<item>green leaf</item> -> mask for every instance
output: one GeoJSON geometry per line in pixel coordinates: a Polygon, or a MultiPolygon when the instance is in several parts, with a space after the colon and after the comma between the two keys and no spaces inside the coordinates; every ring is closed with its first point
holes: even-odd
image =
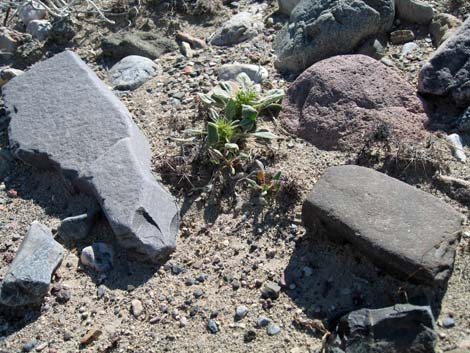
{"type": "Polygon", "coordinates": [[[212,105],[216,103],[214,99],[212,99],[209,95],[205,94],[199,94],[199,96],[202,102],[208,105],[212,105]]]}
{"type": "Polygon", "coordinates": [[[245,119],[249,120],[256,121],[258,115],[258,111],[256,109],[249,105],[242,104],[242,118],[245,119]]]}
{"type": "Polygon", "coordinates": [[[264,110],[265,109],[269,106],[282,100],[285,95],[284,90],[280,89],[273,89],[275,90],[268,91],[266,96],[260,99],[257,103],[255,107],[260,111],[264,110]]]}
{"type": "Polygon", "coordinates": [[[233,99],[229,99],[225,107],[225,117],[230,120],[236,120],[240,117],[238,117],[239,111],[239,106],[235,100],[233,99]]]}
{"type": "Polygon", "coordinates": [[[213,145],[218,143],[219,141],[219,136],[218,129],[216,124],[212,122],[209,122],[207,126],[208,137],[207,140],[209,145],[213,145]]]}
{"type": "Polygon", "coordinates": [[[241,90],[243,90],[245,91],[250,89],[253,85],[253,83],[249,77],[246,73],[242,72],[236,77],[236,81],[240,84],[241,90]]]}
{"type": "Polygon", "coordinates": [[[225,146],[226,149],[229,150],[238,152],[239,150],[239,146],[237,144],[233,143],[226,143],[225,146]]]}
{"type": "Polygon", "coordinates": [[[280,180],[281,176],[281,171],[279,171],[273,176],[273,180],[278,181],[280,180]]]}
{"type": "Polygon", "coordinates": [[[251,179],[247,178],[246,180],[248,184],[248,186],[254,188],[258,188],[258,186],[257,182],[251,179]]]}
{"type": "Polygon", "coordinates": [[[258,131],[254,133],[253,132],[253,136],[257,137],[255,138],[270,139],[276,139],[280,138],[276,135],[268,131],[258,131]]]}

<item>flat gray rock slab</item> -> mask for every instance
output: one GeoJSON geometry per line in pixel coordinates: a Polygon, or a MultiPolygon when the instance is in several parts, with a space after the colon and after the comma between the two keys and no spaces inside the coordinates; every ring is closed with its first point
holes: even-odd
{"type": "Polygon", "coordinates": [[[337,328],[328,341],[326,353],[424,353],[434,353],[438,335],[435,331],[435,322],[430,307],[405,304],[398,304],[394,306],[378,309],[363,309],[352,312],[342,317],[337,328]]]}
{"type": "Polygon", "coordinates": [[[139,87],[153,77],[160,71],[160,67],[155,62],[148,58],[136,55],[132,55],[124,58],[114,65],[110,70],[108,75],[114,88],[118,90],[133,90],[139,87]]]}
{"type": "Polygon", "coordinates": [[[28,305],[36,305],[41,303],[48,290],[52,275],[55,270],[60,264],[63,258],[64,250],[62,246],[54,240],[53,236],[47,227],[37,222],[33,222],[20,247],[3,280],[0,291],[0,303],[9,307],[18,307],[28,305]]]}
{"type": "Polygon", "coordinates": [[[470,16],[463,24],[447,41],[442,44],[423,67],[419,74],[418,83],[418,91],[423,94],[428,95],[448,98],[454,103],[464,108],[470,105],[470,16]]]}
{"type": "Polygon", "coordinates": [[[10,144],[16,156],[27,163],[41,168],[56,169],[72,180],[79,189],[92,195],[97,199],[119,242],[140,260],[163,261],[175,248],[176,236],[179,220],[179,211],[174,199],[155,179],[151,172],[151,152],[147,140],[132,120],[131,115],[122,103],[75,53],[67,51],[32,67],[29,71],[8,83],[3,89],[5,105],[11,120],[9,131],[10,144]]]}
{"type": "Polygon", "coordinates": [[[452,272],[461,223],[461,215],[451,207],[433,196],[398,180],[368,168],[349,165],[329,168],[313,188],[303,206],[303,220],[307,227],[315,227],[320,223],[326,228],[328,237],[346,240],[352,244],[379,265],[407,279],[433,285],[442,285],[446,283],[452,272]]]}

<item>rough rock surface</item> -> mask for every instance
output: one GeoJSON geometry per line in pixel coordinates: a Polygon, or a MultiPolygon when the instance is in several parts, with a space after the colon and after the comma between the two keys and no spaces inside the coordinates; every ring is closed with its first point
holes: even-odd
{"type": "Polygon", "coordinates": [[[280,12],[286,15],[290,15],[293,10],[295,7],[301,0],[278,0],[278,3],[280,12]]]}
{"type": "Polygon", "coordinates": [[[30,2],[32,3],[26,4],[19,9],[18,15],[23,24],[27,26],[31,21],[36,20],[40,20],[44,19],[47,15],[47,12],[44,7],[37,2],[35,1],[30,2]]]}
{"type": "Polygon", "coordinates": [[[229,81],[231,80],[235,80],[237,76],[241,73],[245,73],[252,81],[256,83],[260,83],[268,78],[268,71],[263,67],[258,65],[248,64],[243,64],[236,63],[232,64],[226,64],[220,67],[218,74],[219,80],[229,81]]]}
{"type": "Polygon", "coordinates": [[[457,211],[433,196],[389,176],[364,167],[349,165],[329,168],[312,190],[304,204],[303,211],[303,220],[307,226],[314,227],[319,222],[326,227],[328,236],[347,240],[369,257],[380,265],[402,275],[406,278],[425,283],[440,285],[446,283],[452,272],[455,254],[455,249],[461,224],[461,216],[457,211]]]}
{"type": "Polygon", "coordinates": [[[59,170],[74,182],[78,188],[96,197],[118,240],[123,246],[138,254],[139,259],[158,261],[166,258],[175,248],[175,237],[178,227],[179,213],[173,197],[152,176],[150,164],[151,152],[145,137],[134,123],[125,107],[76,54],[66,51],[35,66],[29,71],[6,84],[3,89],[5,105],[11,119],[9,135],[11,147],[17,157],[34,166],[59,170]]]}
{"type": "Polygon", "coordinates": [[[326,353],[360,353],[364,352],[373,353],[434,353],[437,340],[437,335],[434,330],[435,326],[433,315],[429,307],[406,304],[398,304],[394,306],[380,309],[363,309],[352,312],[341,318],[336,330],[328,341],[326,353]]]}
{"type": "Polygon", "coordinates": [[[47,293],[53,272],[59,265],[62,260],[64,251],[63,247],[55,241],[51,233],[47,227],[37,222],[33,222],[5,276],[0,289],[0,303],[9,307],[18,307],[28,305],[35,305],[39,304],[47,293]]]}
{"type": "Polygon", "coordinates": [[[86,238],[90,232],[94,224],[97,214],[96,210],[90,210],[89,212],[79,215],[65,218],[61,222],[58,228],[58,234],[63,240],[68,241],[72,241],[81,240],[86,238]]]}
{"type": "Polygon", "coordinates": [[[433,18],[432,22],[429,27],[429,31],[431,35],[434,46],[438,47],[446,40],[451,37],[454,32],[462,25],[462,21],[456,17],[449,14],[442,13],[437,15],[433,18]]]}
{"type": "Polygon", "coordinates": [[[151,78],[157,74],[160,69],[156,63],[145,57],[134,55],[132,55],[124,58],[114,65],[109,72],[110,79],[114,88],[118,90],[133,90],[139,87],[151,78]]]}
{"type": "Polygon", "coordinates": [[[433,96],[446,97],[459,106],[466,107],[470,105],[470,42],[468,39],[470,36],[470,16],[457,31],[446,42],[442,44],[429,60],[423,67],[419,74],[418,85],[418,89],[420,93],[433,96]]]}
{"type": "Polygon", "coordinates": [[[123,32],[111,34],[103,38],[102,45],[103,54],[118,60],[131,55],[139,55],[153,60],[168,52],[179,49],[175,42],[162,34],[138,31],[133,32],[123,32]]]}
{"type": "Polygon", "coordinates": [[[430,23],[434,15],[434,11],[431,5],[425,2],[417,0],[395,0],[395,4],[396,12],[397,17],[406,22],[410,23],[414,23],[424,25],[430,23]]]}
{"type": "Polygon", "coordinates": [[[52,26],[50,22],[46,20],[32,20],[34,21],[30,21],[26,29],[28,33],[32,35],[32,37],[40,41],[44,41],[48,38],[50,30],[51,30],[52,26]]]}
{"type": "Polygon", "coordinates": [[[422,138],[426,119],[421,102],[417,97],[414,89],[408,82],[404,81],[396,71],[369,57],[361,55],[350,55],[330,58],[315,64],[299,76],[289,89],[283,102],[282,121],[288,129],[322,149],[333,150],[356,150],[362,148],[365,140],[376,132],[379,126],[386,124],[391,132],[402,138],[417,139],[422,138]]]}
{"type": "Polygon", "coordinates": [[[382,0],[374,1],[358,0],[351,2],[335,0],[302,0],[294,9],[291,14],[291,23],[285,26],[278,34],[273,45],[277,56],[276,67],[280,70],[298,73],[318,61],[337,55],[351,53],[363,40],[391,29],[395,13],[393,0],[382,0]]]}
{"type": "Polygon", "coordinates": [[[213,45],[222,46],[227,46],[237,44],[255,37],[259,31],[259,17],[249,12],[241,12],[233,17],[225,23],[223,25],[220,29],[218,29],[209,42],[213,45]]]}

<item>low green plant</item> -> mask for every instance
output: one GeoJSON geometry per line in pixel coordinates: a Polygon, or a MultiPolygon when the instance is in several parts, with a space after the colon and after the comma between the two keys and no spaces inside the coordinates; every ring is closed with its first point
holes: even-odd
{"type": "Polygon", "coordinates": [[[259,169],[256,172],[256,181],[250,178],[246,178],[249,187],[260,192],[259,197],[262,204],[267,204],[266,198],[269,193],[274,193],[278,192],[281,186],[281,172],[279,171],[274,174],[267,173],[263,163],[256,159],[256,163],[259,169]]]}

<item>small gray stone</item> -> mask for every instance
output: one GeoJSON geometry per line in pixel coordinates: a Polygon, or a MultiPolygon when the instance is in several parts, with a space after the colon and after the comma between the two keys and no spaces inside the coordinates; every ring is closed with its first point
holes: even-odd
{"type": "Polygon", "coordinates": [[[248,12],[240,12],[229,20],[223,24],[223,26],[215,32],[210,41],[211,45],[224,46],[228,46],[240,43],[256,36],[260,30],[258,25],[259,21],[258,17],[248,12]]]}
{"type": "Polygon", "coordinates": [[[31,352],[38,343],[39,342],[35,339],[33,339],[27,342],[23,345],[22,350],[24,352],[31,352]]]}
{"type": "Polygon", "coordinates": [[[218,72],[218,76],[219,80],[228,81],[235,81],[239,74],[244,73],[255,83],[260,83],[264,81],[268,78],[268,73],[267,69],[259,65],[247,64],[233,63],[235,64],[226,64],[221,67],[218,72]]]}
{"type": "Polygon", "coordinates": [[[31,21],[36,20],[40,20],[44,19],[47,15],[47,10],[46,12],[45,8],[35,1],[30,2],[32,3],[24,3],[24,5],[20,7],[20,9],[18,13],[18,15],[23,24],[27,26],[31,21]]]}
{"type": "Polygon", "coordinates": [[[281,290],[280,286],[276,283],[271,281],[267,281],[263,286],[262,290],[261,290],[263,298],[269,298],[274,300],[278,298],[281,290]]]}
{"type": "Polygon", "coordinates": [[[336,329],[327,341],[326,353],[359,353],[363,352],[378,353],[434,353],[437,340],[437,335],[434,330],[435,326],[434,319],[430,308],[405,304],[399,304],[394,306],[381,309],[363,309],[352,312],[342,317],[336,329]]]}
{"type": "Polygon", "coordinates": [[[330,167],[315,185],[303,206],[302,218],[308,228],[322,224],[330,237],[349,241],[352,245],[374,261],[392,272],[413,280],[432,285],[446,285],[452,271],[461,225],[461,214],[437,198],[405,183],[371,169],[353,165],[330,167]]]}
{"type": "Polygon", "coordinates": [[[239,321],[240,320],[244,318],[247,314],[248,312],[248,308],[245,306],[243,305],[241,305],[237,307],[235,313],[235,320],[239,321]]]}
{"type": "Polygon", "coordinates": [[[124,58],[112,67],[108,74],[114,88],[118,90],[134,90],[139,87],[153,77],[160,71],[160,67],[153,61],[145,57],[135,55],[131,55],[124,58]]]}
{"type": "Polygon", "coordinates": [[[69,217],[62,220],[58,228],[58,234],[63,240],[67,241],[71,241],[82,240],[86,238],[90,232],[95,222],[97,211],[95,210],[90,210],[89,212],[76,216],[69,217]]]}
{"type": "Polygon", "coordinates": [[[216,322],[214,321],[215,320],[209,319],[207,325],[207,326],[209,330],[212,334],[216,334],[218,331],[218,326],[216,322]]]}
{"type": "Polygon", "coordinates": [[[189,43],[184,41],[183,41],[180,46],[181,52],[184,56],[188,58],[192,58],[194,54],[189,43]]]}
{"type": "Polygon", "coordinates": [[[447,317],[442,320],[442,326],[445,328],[450,328],[455,326],[455,320],[451,317],[447,317]]]}
{"type": "Polygon", "coordinates": [[[405,56],[412,53],[418,49],[420,47],[414,42],[410,42],[405,44],[404,44],[401,51],[401,56],[405,56]]]}
{"type": "Polygon", "coordinates": [[[0,289],[0,303],[10,307],[17,307],[31,304],[35,305],[40,303],[48,291],[52,275],[61,262],[63,257],[64,250],[62,246],[54,240],[52,235],[47,227],[37,222],[33,222],[5,276],[0,289]]]}
{"type": "Polygon", "coordinates": [[[34,38],[40,41],[44,41],[48,38],[50,31],[52,28],[52,26],[50,22],[46,20],[34,20],[29,22],[26,29],[27,33],[31,34],[33,38],[34,38]]]}
{"type": "Polygon", "coordinates": [[[96,242],[91,245],[87,247],[82,250],[80,258],[82,264],[95,270],[98,272],[105,272],[111,270],[113,267],[113,250],[111,246],[105,243],[100,242],[96,242]]]}
{"type": "Polygon", "coordinates": [[[264,316],[260,316],[257,320],[256,325],[261,328],[262,327],[266,327],[270,324],[270,320],[266,317],[264,316]]]}
{"type": "Polygon", "coordinates": [[[203,292],[202,289],[199,288],[197,289],[193,292],[193,294],[195,298],[199,298],[203,296],[203,292]]]}
{"type": "Polygon", "coordinates": [[[433,18],[434,12],[432,6],[423,1],[415,0],[395,0],[395,6],[397,14],[397,17],[406,22],[411,23],[421,24],[422,25],[429,24],[433,18]]]}
{"type": "Polygon", "coordinates": [[[144,312],[144,308],[142,303],[140,300],[136,299],[133,299],[131,303],[131,311],[135,318],[138,318],[144,312]]]}
{"type": "Polygon", "coordinates": [[[266,330],[269,336],[273,336],[279,334],[281,332],[281,328],[277,325],[272,323],[269,325],[268,326],[266,330]]]}
{"type": "Polygon", "coordinates": [[[461,138],[459,135],[454,133],[455,134],[447,135],[446,139],[450,146],[454,157],[459,161],[463,163],[465,163],[467,158],[466,157],[461,138]]]}

